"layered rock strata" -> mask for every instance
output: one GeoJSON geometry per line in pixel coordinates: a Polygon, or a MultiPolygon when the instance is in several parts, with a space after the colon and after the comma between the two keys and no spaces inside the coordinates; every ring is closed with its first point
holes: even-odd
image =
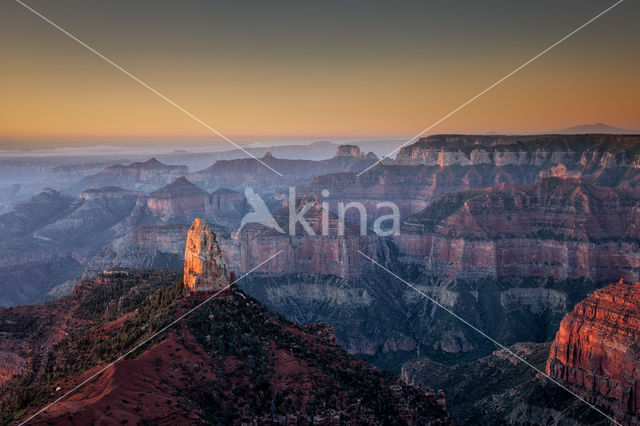
{"type": "Polygon", "coordinates": [[[395,238],[403,261],[420,264],[427,272],[449,280],[476,280],[484,278],[517,279],[528,277],[549,277],[559,280],[584,277],[600,281],[622,278],[635,281],[640,279],[640,194],[639,190],[610,188],[591,185],[576,179],[545,178],[535,185],[520,186],[505,184],[489,189],[454,193],[443,196],[420,213],[407,219],[402,225],[400,235],[395,238]]]}
{"type": "Polygon", "coordinates": [[[586,299],[576,305],[573,311],[565,316],[551,348],[546,367],[547,373],[554,378],[568,384],[588,399],[614,412],[616,416],[625,423],[636,424],[640,421],[640,283],[628,284],[621,280],[595,292],[586,299]]]}

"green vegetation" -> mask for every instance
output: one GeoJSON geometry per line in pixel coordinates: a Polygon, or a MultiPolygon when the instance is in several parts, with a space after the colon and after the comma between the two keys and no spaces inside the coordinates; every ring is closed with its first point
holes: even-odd
{"type": "MultiPolygon", "coordinates": [[[[220,374],[220,380],[206,392],[200,391],[200,405],[207,413],[206,422],[222,423],[236,412],[245,412],[257,417],[299,412],[311,416],[317,413],[325,413],[328,406],[352,412],[354,407],[377,418],[396,418],[400,413],[388,387],[397,381],[393,374],[379,371],[350,356],[342,349],[336,346],[327,347],[327,343],[315,343],[306,336],[309,332],[305,328],[269,311],[252,298],[245,295],[217,300],[204,306],[188,320],[188,326],[200,343],[217,363],[234,360],[235,370],[229,374],[220,374]],[[305,372],[299,372],[295,369],[276,380],[277,356],[291,357],[293,365],[303,368],[305,372]],[[306,397],[301,383],[312,379],[314,388],[306,397]],[[233,395],[232,408],[224,404],[222,395],[233,395]],[[284,386],[273,386],[283,380],[288,383],[284,386]]],[[[434,409],[425,406],[423,415],[434,409]]]]}
{"type": "MultiPolygon", "coordinates": [[[[160,271],[143,274],[144,281],[140,277],[115,279],[109,285],[82,287],[77,295],[79,304],[77,314],[82,318],[92,319],[87,325],[79,328],[57,344],[48,353],[34,357],[26,374],[16,376],[6,384],[2,392],[2,404],[0,408],[0,422],[5,423],[21,417],[27,409],[42,405],[54,398],[54,383],[60,380],[77,374],[99,365],[106,364],[113,361],[140,342],[149,337],[169,323],[173,317],[174,302],[182,296],[182,283],[168,285],[165,281],[169,278],[160,271]],[[123,315],[128,313],[132,315],[112,335],[100,336],[101,327],[118,314],[123,315]],[[132,289],[141,299],[139,306],[125,303],[115,311],[109,310],[113,301],[122,300],[132,289]]],[[[31,333],[32,338],[43,332],[51,323],[38,323],[31,333]]]]}

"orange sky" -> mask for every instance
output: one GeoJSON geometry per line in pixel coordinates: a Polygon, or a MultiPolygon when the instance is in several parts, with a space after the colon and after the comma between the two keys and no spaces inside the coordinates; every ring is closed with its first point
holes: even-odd
{"type": "MultiPolygon", "coordinates": [[[[326,8],[327,21],[293,25],[279,15],[280,25],[252,30],[250,25],[220,29],[207,19],[200,22],[188,20],[203,13],[194,5],[177,17],[170,2],[153,11],[112,7],[102,12],[71,1],[61,3],[74,11],[65,15],[65,7],[34,0],[31,5],[227,136],[240,140],[282,137],[412,136],[605,8],[608,3],[597,1],[579,3],[581,8],[567,9],[548,3],[550,15],[531,16],[531,9],[514,6],[497,17],[490,11],[475,24],[471,11],[462,17],[442,5],[434,10],[425,9],[424,29],[417,20],[410,29],[383,26],[385,10],[370,11],[367,20],[355,21],[356,14],[341,21],[328,19],[344,10],[326,8]]],[[[0,138],[6,146],[37,144],[54,140],[74,144],[95,141],[202,139],[220,141],[199,124],[21,7],[4,3],[1,11],[11,24],[0,29],[0,94],[0,138]]],[[[635,4],[624,4],[434,129],[431,133],[522,132],[548,131],[586,123],[602,122],[626,129],[640,129],[639,33],[629,16],[639,10],[635,4]]],[[[411,10],[398,10],[398,18],[415,19],[411,10]]],[[[229,9],[229,21],[243,12],[229,9]]],[[[296,19],[304,21],[306,11],[296,11],[296,19]]],[[[211,14],[222,23],[225,16],[211,14]]],[[[257,12],[248,21],[264,16],[257,12]]]]}

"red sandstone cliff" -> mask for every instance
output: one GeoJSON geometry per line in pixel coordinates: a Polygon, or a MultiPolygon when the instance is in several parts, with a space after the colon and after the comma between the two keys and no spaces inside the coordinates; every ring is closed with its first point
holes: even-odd
{"type": "Polygon", "coordinates": [[[311,207],[303,216],[315,235],[310,235],[298,222],[294,236],[289,234],[289,209],[285,207],[273,213],[274,218],[284,232],[284,234],[256,223],[243,228],[241,232],[233,232],[229,240],[222,240],[220,244],[230,267],[242,272],[250,270],[277,251],[282,249],[282,253],[261,268],[262,272],[272,275],[280,275],[302,273],[338,276],[344,278],[361,274],[365,259],[357,252],[359,250],[376,259],[381,248],[381,238],[369,231],[361,236],[359,227],[351,223],[345,223],[344,236],[338,233],[338,217],[332,213],[325,211],[327,228],[323,236],[323,213],[322,206],[316,198],[307,198],[303,197],[298,199],[296,208],[298,213],[307,202],[311,207]]]}
{"type": "Polygon", "coordinates": [[[624,423],[640,424],[640,283],[628,284],[622,280],[595,292],[586,299],[576,305],[575,309],[564,317],[552,346],[547,363],[547,373],[556,379],[566,383],[588,399],[613,411],[618,419],[624,423]]]}
{"type": "Polygon", "coordinates": [[[427,271],[450,280],[457,279],[544,277],[559,279],[585,277],[600,280],[624,279],[636,281],[640,278],[640,191],[594,186],[575,179],[548,178],[532,186],[502,185],[489,189],[446,194],[420,213],[406,220],[401,227],[401,233],[395,240],[405,261],[422,264],[427,271]]]}
{"type": "Polygon", "coordinates": [[[582,177],[585,182],[605,186],[638,187],[640,180],[640,137],[636,135],[549,135],[515,136],[434,135],[422,139],[401,149],[395,160],[387,160],[360,176],[346,170],[334,173],[315,176],[311,182],[298,191],[319,196],[324,188],[330,191],[327,201],[334,203],[343,200],[356,200],[365,203],[370,212],[375,211],[375,204],[381,200],[394,202],[398,205],[404,218],[417,213],[443,194],[451,192],[490,187],[504,183],[523,185],[534,184],[541,173],[575,178],[582,177]]]}

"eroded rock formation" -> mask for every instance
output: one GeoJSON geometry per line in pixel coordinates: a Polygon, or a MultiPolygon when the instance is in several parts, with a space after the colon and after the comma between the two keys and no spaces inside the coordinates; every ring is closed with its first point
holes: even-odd
{"type": "Polygon", "coordinates": [[[88,187],[118,186],[127,189],[131,189],[147,191],[152,191],[175,180],[178,177],[187,175],[188,171],[188,167],[181,165],[169,165],[162,163],[154,158],[144,162],[134,162],[128,165],[114,165],[107,167],[101,172],[84,178],[72,187],[77,190],[83,190],[88,187]]]}
{"type": "Polygon", "coordinates": [[[505,184],[489,189],[445,194],[420,213],[409,218],[403,223],[400,234],[395,240],[405,261],[420,263],[427,272],[448,279],[478,280],[486,277],[502,279],[517,279],[527,277],[551,277],[557,280],[581,277],[610,281],[621,277],[627,280],[639,280],[640,250],[640,194],[639,190],[612,188],[592,185],[575,179],[547,178],[534,185],[515,185],[505,184]]]}
{"type": "Polygon", "coordinates": [[[220,249],[218,245],[214,231],[208,226],[204,220],[195,219],[188,232],[185,252],[184,273],[184,285],[186,289],[193,291],[215,291],[222,290],[229,286],[230,280],[229,274],[220,249]]]}
{"type": "Polygon", "coordinates": [[[402,148],[398,153],[395,164],[408,165],[418,164],[443,167],[452,166],[488,165],[497,167],[514,166],[550,167],[562,163],[571,168],[578,168],[584,173],[591,173],[599,169],[604,169],[631,166],[637,159],[636,149],[640,144],[640,137],[636,135],[610,135],[587,134],[583,135],[534,135],[512,136],[499,135],[491,136],[459,135],[435,135],[423,138],[414,144],[402,148]]]}
{"type": "Polygon", "coordinates": [[[174,221],[177,219],[188,217],[202,217],[212,212],[209,194],[182,176],[170,184],[158,190],[151,193],[147,201],[147,206],[154,215],[168,221],[174,221]]]}
{"type": "Polygon", "coordinates": [[[339,145],[336,151],[335,157],[350,157],[359,158],[364,156],[360,149],[357,145],[339,145]]]}
{"type": "Polygon", "coordinates": [[[339,276],[343,278],[357,276],[362,273],[362,265],[367,262],[357,250],[375,258],[381,250],[381,238],[365,228],[365,234],[361,236],[361,230],[358,225],[345,221],[343,233],[339,232],[338,216],[323,210],[320,202],[314,197],[299,197],[296,202],[295,212],[301,214],[304,209],[303,221],[296,221],[295,232],[290,233],[289,217],[289,206],[284,207],[273,213],[274,219],[284,233],[255,223],[248,224],[239,232],[232,233],[231,238],[221,241],[225,256],[232,268],[242,272],[250,270],[278,251],[282,253],[261,268],[261,272],[273,275],[304,273],[339,276]],[[302,227],[301,222],[308,224],[309,230],[302,227]]]}
{"type": "Polygon", "coordinates": [[[551,348],[546,368],[548,374],[554,378],[570,385],[588,399],[612,410],[621,421],[636,424],[640,419],[640,283],[628,284],[621,280],[595,292],[577,305],[573,311],[565,316],[551,348]]]}

